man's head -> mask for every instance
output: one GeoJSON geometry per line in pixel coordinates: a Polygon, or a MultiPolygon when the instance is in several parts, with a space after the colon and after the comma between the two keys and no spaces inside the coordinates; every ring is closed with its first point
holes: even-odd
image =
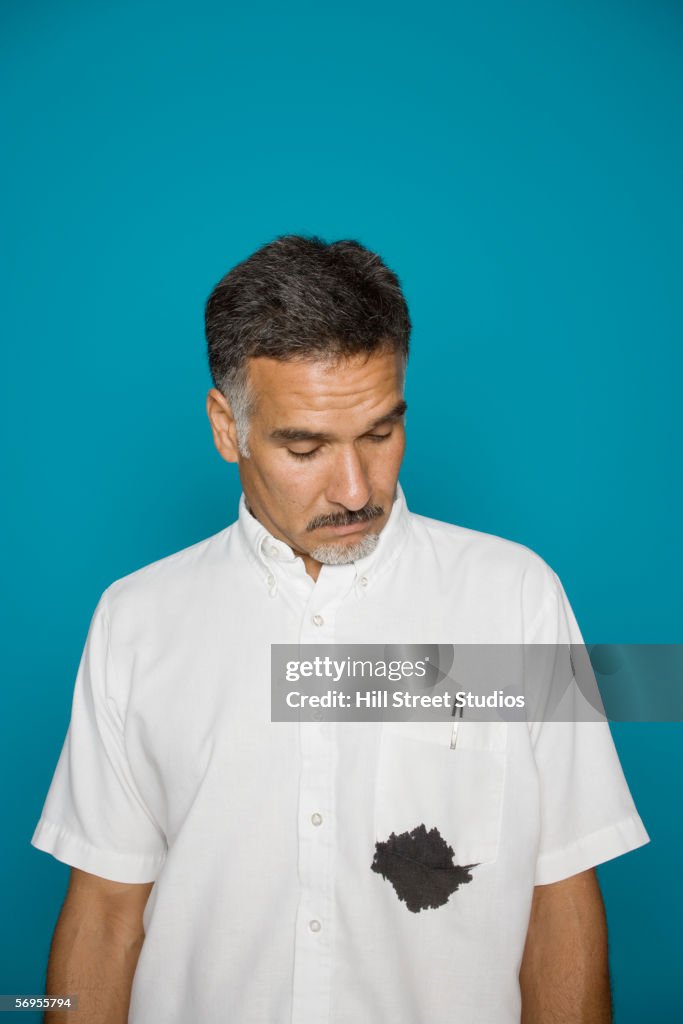
{"type": "Polygon", "coordinates": [[[377,256],[352,240],[327,244],[317,238],[284,236],[265,246],[230,271],[213,290],[205,309],[210,368],[215,386],[208,392],[207,407],[217,448],[226,461],[237,461],[248,507],[269,530],[303,556],[309,572],[320,562],[339,563],[361,557],[372,549],[390,513],[404,447],[403,416],[403,382],[411,323],[398,279],[377,256]]]}

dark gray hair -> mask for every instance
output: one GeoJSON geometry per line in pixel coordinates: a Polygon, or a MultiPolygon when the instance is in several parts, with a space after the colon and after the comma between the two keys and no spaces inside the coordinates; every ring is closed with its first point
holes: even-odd
{"type": "Polygon", "coordinates": [[[359,354],[396,350],[407,362],[411,324],[407,306],[398,278],[377,255],[351,239],[327,243],[317,236],[283,235],[264,246],[229,271],[216,286],[206,302],[205,320],[209,365],[214,385],[229,400],[236,423],[240,452],[248,457],[247,435],[251,404],[247,373],[247,359],[260,356],[278,359],[319,359],[332,362],[359,354]]]}

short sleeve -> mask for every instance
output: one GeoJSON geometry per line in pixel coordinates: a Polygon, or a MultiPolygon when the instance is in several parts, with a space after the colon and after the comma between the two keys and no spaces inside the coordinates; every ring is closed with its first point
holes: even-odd
{"type": "Polygon", "coordinates": [[[75,682],[70,723],[40,817],[31,840],[33,846],[74,867],[110,880],[131,883],[149,882],[156,878],[165,858],[167,848],[165,838],[137,789],[126,754],[122,718],[112,695],[114,668],[111,655],[105,590],[93,614],[75,682]]]}
{"type": "MultiPolygon", "coordinates": [[[[541,831],[537,857],[535,884],[541,885],[559,881],[646,844],[649,838],[634,804],[618,756],[607,720],[595,721],[547,721],[531,723],[530,728],[539,782],[541,831]]],[[[543,605],[528,639],[533,643],[583,645],[583,639],[561,582],[549,568],[549,580],[543,605]]]]}

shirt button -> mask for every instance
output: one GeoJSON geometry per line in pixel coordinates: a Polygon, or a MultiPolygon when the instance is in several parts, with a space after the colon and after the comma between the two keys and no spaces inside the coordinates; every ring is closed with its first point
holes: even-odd
{"type": "Polygon", "coordinates": [[[316,933],[320,931],[322,926],[320,921],[314,919],[309,922],[309,928],[312,932],[316,933]]]}
{"type": "Polygon", "coordinates": [[[271,557],[276,558],[279,556],[279,552],[278,548],[273,545],[271,545],[268,550],[268,554],[269,553],[271,557]]]}
{"type": "Polygon", "coordinates": [[[369,581],[367,577],[364,576],[359,578],[359,583],[362,587],[366,587],[367,586],[369,581]]]}
{"type": "Polygon", "coordinates": [[[324,620],[323,616],[319,614],[312,615],[312,622],[317,626],[321,626],[324,624],[324,620]]]}
{"type": "Polygon", "coordinates": [[[316,812],[311,815],[311,821],[314,826],[320,826],[323,820],[322,815],[316,812]]]}
{"type": "Polygon", "coordinates": [[[271,587],[274,585],[275,581],[275,577],[271,574],[267,576],[266,581],[268,586],[271,587]]]}

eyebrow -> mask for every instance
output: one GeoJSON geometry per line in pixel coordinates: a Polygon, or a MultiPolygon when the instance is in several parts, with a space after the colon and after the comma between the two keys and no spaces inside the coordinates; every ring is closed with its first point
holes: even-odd
{"type": "MultiPolygon", "coordinates": [[[[278,428],[272,431],[269,436],[272,440],[287,442],[312,441],[324,442],[334,440],[334,435],[324,432],[315,432],[298,428],[292,427],[290,428],[278,428]]],[[[404,416],[407,409],[407,404],[405,400],[401,400],[390,412],[372,422],[363,433],[365,434],[381,426],[393,423],[399,420],[404,416]]]]}

